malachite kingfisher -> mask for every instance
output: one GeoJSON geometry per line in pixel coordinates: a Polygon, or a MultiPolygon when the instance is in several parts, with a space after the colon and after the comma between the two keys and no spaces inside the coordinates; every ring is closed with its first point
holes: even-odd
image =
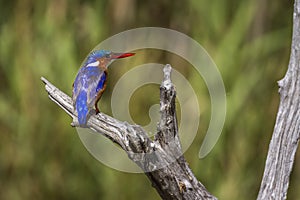
{"type": "Polygon", "coordinates": [[[136,53],[115,53],[110,51],[104,50],[95,50],[90,53],[83,64],[81,68],[80,68],[73,84],[72,101],[73,99],[74,112],[76,117],[73,118],[72,126],[87,127],[87,123],[88,119],[92,112],[95,106],[96,115],[99,111],[97,104],[106,88],[107,76],[107,69],[110,63],[116,59],[128,57],[133,55],[136,53]]]}

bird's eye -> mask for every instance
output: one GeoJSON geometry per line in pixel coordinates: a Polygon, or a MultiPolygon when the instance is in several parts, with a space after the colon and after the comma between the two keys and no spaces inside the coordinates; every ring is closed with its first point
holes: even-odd
{"type": "Polygon", "coordinates": [[[110,54],[106,54],[106,58],[111,58],[111,55],[110,54]]]}

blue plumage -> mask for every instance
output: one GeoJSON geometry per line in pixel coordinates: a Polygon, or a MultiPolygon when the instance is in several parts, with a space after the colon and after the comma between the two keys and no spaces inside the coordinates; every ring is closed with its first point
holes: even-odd
{"type": "Polygon", "coordinates": [[[89,114],[95,106],[96,113],[100,112],[98,111],[97,103],[99,100],[106,87],[107,72],[107,68],[110,63],[115,59],[122,58],[134,55],[134,53],[113,53],[109,51],[103,50],[98,50],[90,53],[86,60],[80,69],[77,75],[73,84],[73,90],[72,97],[74,109],[74,113],[78,117],[73,119],[73,125],[75,126],[86,127],[89,114]]]}
{"type": "Polygon", "coordinates": [[[82,90],[84,91],[80,91],[77,97],[75,105],[77,109],[78,115],[78,120],[79,124],[86,124],[87,116],[89,111],[86,103],[87,101],[87,95],[86,91],[82,90]]]}
{"type": "Polygon", "coordinates": [[[106,81],[106,73],[102,73],[104,74],[102,75],[96,89],[96,92],[99,92],[102,88],[103,90],[104,85],[106,81]]]}

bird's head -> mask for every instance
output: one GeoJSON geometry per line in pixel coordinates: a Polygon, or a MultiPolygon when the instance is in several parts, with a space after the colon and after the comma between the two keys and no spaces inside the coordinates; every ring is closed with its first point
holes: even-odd
{"type": "Polygon", "coordinates": [[[108,67],[108,66],[113,60],[127,57],[135,55],[135,53],[115,53],[110,51],[104,50],[95,50],[90,53],[87,59],[86,63],[91,64],[89,63],[93,63],[100,62],[97,64],[101,67],[108,67]]]}

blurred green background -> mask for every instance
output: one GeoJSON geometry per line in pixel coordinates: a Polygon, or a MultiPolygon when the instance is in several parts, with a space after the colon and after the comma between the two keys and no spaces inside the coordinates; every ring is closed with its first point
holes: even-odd
{"type": "MultiPolygon", "coordinates": [[[[200,84],[191,69],[183,72],[197,90],[200,103],[209,107],[201,110],[201,121],[198,134],[193,144],[185,154],[187,159],[196,175],[209,191],[220,199],[255,199],[259,189],[266,155],[274,124],[279,100],[277,81],[284,76],[288,63],[291,39],[293,1],[251,0],[213,0],[209,1],[199,0],[173,1],[169,0],[155,1],[120,0],[111,1],[55,0],[36,1],[30,0],[8,1],[0,0],[0,131],[1,135],[0,146],[0,199],[160,199],[144,174],[132,174],[116,171],[100,163],[89,154],[82,144],[74,128],[70,126],[71,118],[47,98],[40,76],[44,76],[70,96],[71,87],[77,71],[83,59],[99,42],[116,33],[136,27],[153,26],[169,28],[185,33],[195,39],[206,49],[218,66],[223,78],[227,94],[227,118],[221,137],[212,152],[203,160],[198,159],[199,148],[210,120],[209,99],[205,85],[200,84]]],[[[148,120],[147,111],[142,109],[143,104],[158,103],[159,90],[148,92],[146,88],[138,90],[142,93],[136,95],[135,103],[142,107],[134,111],[137,123],[143,123],[143,119],[148,120]],[[144,96],[155,93],[148,98],[144,96]]],[[[298,188],[300,184],[299,157],[295,164],[288,195],[290,200],[300,196],[298,188]]],[[[160,57],[160,51],[152,51],[141,60],[135,59],[135,63],[160,61],[164,63],[176,62],[176,58],[169,60],[160,57]]],[[[109,115],[109,103],[111,85],[100,102],[109,115]]],[[[110,84],[116,81],[118,71],[113,69],[110,73],[110,84]]]]}

